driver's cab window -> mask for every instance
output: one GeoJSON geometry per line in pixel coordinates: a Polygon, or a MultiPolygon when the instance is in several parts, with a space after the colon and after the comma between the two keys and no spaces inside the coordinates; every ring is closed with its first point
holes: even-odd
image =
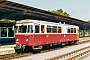
{"type": "Polygon", "coordinates": [[[40,33],[40,26],[39,25],[35,25],[35,33],[40,33]]]}
{"type": "Polygon", "coordinates": [[[23,25],[21,26],[19,26],[19,32],[22,33],[26,33],[27,29],[27,26],[23,25]]]}
{"type": "Polygon", "coordinates": [[[28,25],[28,31],[26,32],[30,33],[33,33],[33,26],[32,25],[28,25]]]}

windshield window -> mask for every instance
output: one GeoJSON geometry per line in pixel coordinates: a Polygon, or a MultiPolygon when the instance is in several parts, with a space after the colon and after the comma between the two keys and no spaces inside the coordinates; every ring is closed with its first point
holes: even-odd
{"type": "Polygon", "coordinates": [[[19,26],[18,33],[26,33],[27,30],[27,26],[19,26]]]}
{"type": "Polygon", "coordinates": [[[27,33],[25,32],[29,33],[33,33],[33,26],[31,25],[27,25],[29,26],[15,26],[15,33],[27,33]]]}
{"type": "Polygon", "coordinates": [[[28,25],[28,33],[33,33],[33,29],[32,25],[28,25]]]}

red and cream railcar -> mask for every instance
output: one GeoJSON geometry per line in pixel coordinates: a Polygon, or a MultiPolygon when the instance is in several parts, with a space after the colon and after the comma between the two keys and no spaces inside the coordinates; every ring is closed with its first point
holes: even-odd
{"type": "Polygon", "coordinates": [[[65,24],[57,23],[43,21],[37,20],[20,20],[22,21],[18,21],[17,20],[15,29],[16,33],[15,32],[16,40],[16,47],[22,48],[28,46],[32,47],[34,49],[42,49],[42,47],[46,45],[50,46],[54,44],[69,43],[76,43],[79,39],[79,27],[77,26],[65,24]]]}

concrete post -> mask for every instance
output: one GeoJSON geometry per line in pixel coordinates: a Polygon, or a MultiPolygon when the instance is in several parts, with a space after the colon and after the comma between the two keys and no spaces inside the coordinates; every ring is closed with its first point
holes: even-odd
{"type": "Polygon", "coordinates": [[[85,31],[83,29],[83,37],[85,37],[85,31]]]}
{"type": "Polygon", "coordinates": [[[90,28],[89,30],[89,38],[90,36],[90,28]]]}
{"type": "Polygon", "coordinates": [[[80,28],[79,31],[79,37],[82,37],[82,33],[80,28]]]}

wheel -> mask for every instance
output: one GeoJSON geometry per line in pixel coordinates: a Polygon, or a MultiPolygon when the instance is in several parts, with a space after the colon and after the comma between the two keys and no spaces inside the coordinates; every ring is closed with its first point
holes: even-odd
{"type": "Polygon", "coordinates": [[[23,49],[19,49],[13,48],[15,49],[15,53],[19,54],[23,53],[23,49]]]}
{"type": "Polygon", "coordinates": [[[24,50],[25,53],[29,52],[33,52],[31,51],[33,50],[31,46],[26,46],[24,50]]]}
{"type": "Polygon", "coordinates": [[[63,48],[63,45],[62,44],[58,45],[62,48],[63,48]]]}
{"type": "Polygon", "coordinates": [[[78,45],[78,40],[74,41],[74,43],[72,44],[78,45]]]}
{"type": "Polygon", "coordinates": [[[72,41],[70,41],[68,42],[70,46],[72,45],[72,41]]]}
{"type": "Polygon", "coordinates": [[[48,44],[49,45],[44,45],[43,48],[45,50],[50,49],[50,45],[48,44]]]}

